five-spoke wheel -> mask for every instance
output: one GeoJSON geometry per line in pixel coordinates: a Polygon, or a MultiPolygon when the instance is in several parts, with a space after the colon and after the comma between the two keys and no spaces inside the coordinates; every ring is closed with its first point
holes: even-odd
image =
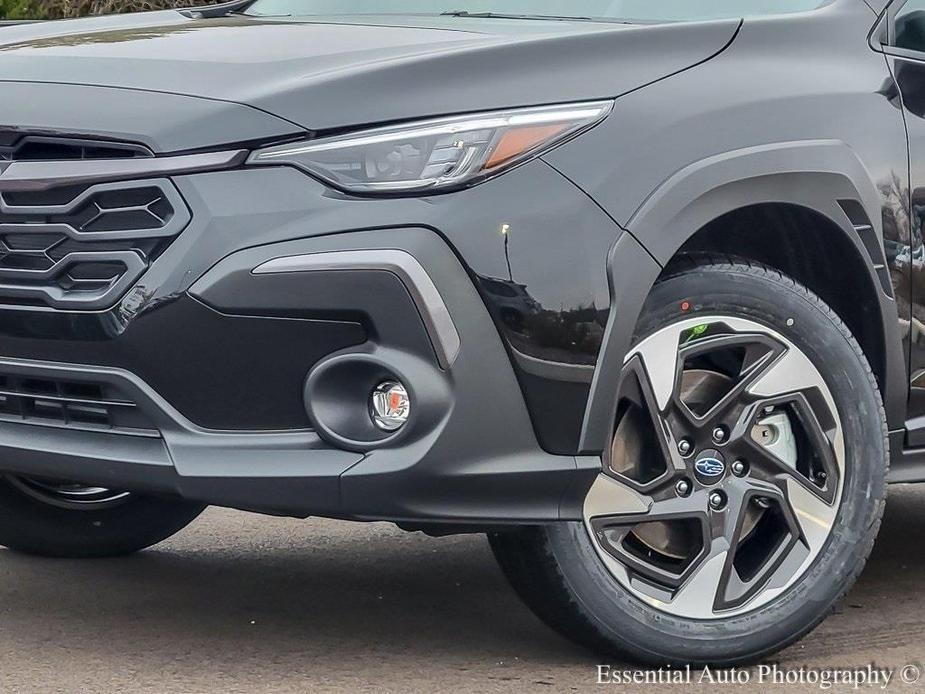
{"type": "Polygon", "coordinates": [[[750,320],[718,316],[701,316],[678,322],[643,340],[628,357],[622,376],[620,414],[606,468],[590,492],[585,506],[586,526],[608,569],[628,591],[670,613],[691,618],[707,618],[757,607],[783,592],[815,558],[830,532],[837,512],[844,467],[844,440],[834,400],[821,374],[794,344],[775,331],[750,320]]]}

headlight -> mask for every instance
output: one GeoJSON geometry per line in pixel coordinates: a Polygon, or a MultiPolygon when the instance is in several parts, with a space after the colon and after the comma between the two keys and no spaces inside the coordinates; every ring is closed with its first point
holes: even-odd
{"type": "Polygon", "coordinates": [[[608,115],[613,106],[613,101],[598,101],[557,106],[510,110],[426,120],[339,136],[277,146],[254,152],[249,159],[249,164],[296,166],[338,188],[356,193],[390,193],[440,191],[470,185],[525,161],[595,125],[608,115]]]}

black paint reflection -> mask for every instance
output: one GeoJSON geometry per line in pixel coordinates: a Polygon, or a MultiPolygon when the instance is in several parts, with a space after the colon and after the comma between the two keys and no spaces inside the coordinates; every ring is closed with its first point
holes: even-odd
{"type": "Polygon", "coordinates": [[[609,310],[600,310],[594,307],[593,298],[589,296],[588,305],[556,310],[545,308],[530,293],[527,286],[513,280],[479,276],[479,283],[488,304],[513,349],[522,354],[545,361],[574,365],[594,365],[601,347],[609,310]]]}
{"type": "Polygon", "coordinates": [[[896,80],[904,104],[909,138],[911,167],[910,176],[911,187],[894,182],[889,189],[880,188],[884,199],[884,245],[895,289],[895,294],[909,360],[911,389],[909,403],[909,417],[925,412],[925,311],[925,247],[923,243],[923,222],[925,218],[925,110],[925,65],[898,59],[894,64],[896,80]],[[892,233],[891,228],[908,228],[908,236],[892,233]]]}

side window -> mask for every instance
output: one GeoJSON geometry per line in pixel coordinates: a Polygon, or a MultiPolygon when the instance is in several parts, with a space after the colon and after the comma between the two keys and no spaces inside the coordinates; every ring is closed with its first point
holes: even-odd
{"type": "Polygon", "coordinates": [[[925,53],[925,0],[911,0],[901,7],[895,16],[893,24],[893,38],[892,45],[898,48],[925,53]]]}

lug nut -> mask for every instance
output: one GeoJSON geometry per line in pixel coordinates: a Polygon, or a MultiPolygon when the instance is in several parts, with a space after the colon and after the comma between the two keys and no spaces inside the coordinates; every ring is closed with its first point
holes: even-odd
{"type": "Polygon", "coordinates": [[[726,500],[724,494],[717,491],[710,494],[709,499],[709,504],[712,509],[716,510],[720,510],[725,506],[726,500]]]}
{"type": "Polygon", "coordinates": [[[722,443],[726,438],[726,430],[722,427],[716,427],[712,433],[713,440],[717,443],[722,443]]]}
{"type": "Polygon", "coordinates": [[[747,466],[745,462],[741,460],[736,460],[731,467],[733,474],[739,477],[744,476],[747,470],[747,466]]]}
{"type": "Polygon", "coordinates": [[[679,452],[682,456],[686,456],[690,454],[693,448],[692,444],[688,439],[683,439],[678,442],[677,447],[679,452]]]}
{"type": "Polygon", "coordinates": [[[676,485],[676,489],[677,493],[681,496],[687,496],[691,490],[691,486],[689,481],[685,480],[679,480],[676,485]]]}

